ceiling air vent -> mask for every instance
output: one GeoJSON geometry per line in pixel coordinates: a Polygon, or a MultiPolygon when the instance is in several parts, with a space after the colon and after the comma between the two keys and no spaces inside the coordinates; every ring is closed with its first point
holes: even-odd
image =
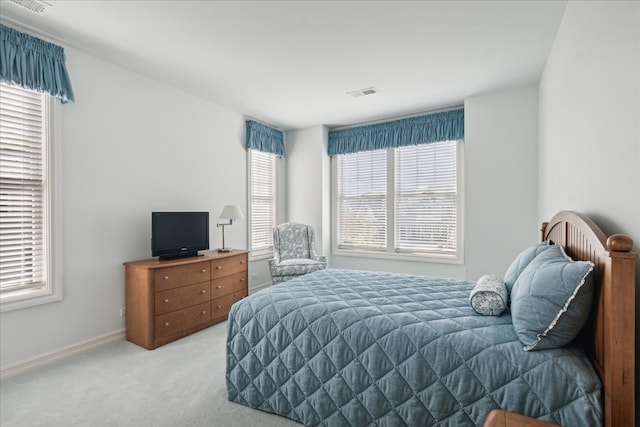
{"type": "Polygon", "coordinates": [[[51,4],[45,1],[41,0],[9,0],[13,3],[29,10],[34,13],[38,14],[42,14],[46,8],[51,6],[51,4]]]}
{"type": "Polygon", "coordinates": [[[368,88],[350,92],[347,92],[347,94],[355,98],[373,94],[378,93],[378,90],[374,87],[370,87],[368,88]]]}

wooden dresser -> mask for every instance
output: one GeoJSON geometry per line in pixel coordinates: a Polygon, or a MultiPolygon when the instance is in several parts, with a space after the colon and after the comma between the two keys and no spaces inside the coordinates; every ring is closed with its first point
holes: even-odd
{"type": "Polygon", "coordinates": [[[248,251],[234,250],[230,252],[203,252],[204,256],[166,261],[155,259],[128,262],[124,263],[126,270],[126,312],[127,340],[148,349],[153,349],[219,322],[226,320],[232,304],[248,295],[248,251]]]}

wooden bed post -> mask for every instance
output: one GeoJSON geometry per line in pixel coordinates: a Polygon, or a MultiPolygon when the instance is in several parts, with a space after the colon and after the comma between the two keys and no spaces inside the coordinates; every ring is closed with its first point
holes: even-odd
{"type": "Polygon", "coordinates": [[[608,264],[605,268],[602,291],[605,305],[609,309],[605,311],[604,328],[605,344],[604,348],[605,390],[605,426],[633,426],[635,417],[635,283],[629,277],[635,277],[635,264],[636,254],[631,252],[633,241],[626,235],[612,235],[607,239],[608,259],[608,264]]]}

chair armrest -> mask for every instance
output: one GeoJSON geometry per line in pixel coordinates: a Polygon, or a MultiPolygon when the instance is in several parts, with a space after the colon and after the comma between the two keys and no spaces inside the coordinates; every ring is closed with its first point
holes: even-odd
{"type": "Polygon", "coordinates": [[[310,258],[316,261],[323,262],[325,264],[327,264],[327,260],[326,256],[319,256],[315,255],[317,256],[310,258]]]}
{"type": "Polygon", "coordinates": [[[268,264],[270,273],[272,277],[280,275],[279,271],[280,267],[279,265],[280,261],[279,257],[277,257],[268,260],[268,264]]]}

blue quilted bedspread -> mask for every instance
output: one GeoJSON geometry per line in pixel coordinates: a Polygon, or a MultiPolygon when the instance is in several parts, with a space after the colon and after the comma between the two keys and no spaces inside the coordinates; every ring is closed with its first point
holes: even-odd
{"type": "Polygon", "coordinates": [[[227,387],[229,400],[287,417],[307,425],[348,426],[378,425],[383,426],[480,426],[490,409],[501,408],[566,426],[597,426],[602,424],[601,384],[587,357],[576,347],[526,352],[516,335],[508,312],[498,317],[478,315],[469,305],[468,298],[474,283],[437,278],[385,273],[328,269],[280,284],[254,294],[234,305],[229,315],[227,346],[227,387]]]}

